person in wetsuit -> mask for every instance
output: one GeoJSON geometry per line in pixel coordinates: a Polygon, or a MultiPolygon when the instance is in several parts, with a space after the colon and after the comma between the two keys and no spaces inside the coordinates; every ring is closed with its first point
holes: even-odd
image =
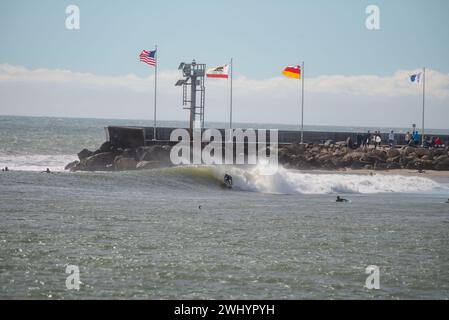
{"type": "Polygon", "coordinates": [[[224,179],[224,183],[229,186],[232,186],[233,183],[232,178],[230,175],[226,174],[225,173],[224,179]]]}
{"type": "Polygon", "coordinates": [[[336,202],[348,202],[348,200],[340,197],[341,196],[337,196],[336,202]]]}
{"type": "Polygon", "coordinates": [[[48,168],[44,171],[41,172],[43,173],[51,173],[50,169],[48,168]]]}

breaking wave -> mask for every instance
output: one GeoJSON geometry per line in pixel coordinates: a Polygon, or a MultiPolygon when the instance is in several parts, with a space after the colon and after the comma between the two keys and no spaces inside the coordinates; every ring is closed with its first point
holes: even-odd
{"type": "Polygon", "coordinates": [[[310,172],[304,172],[296,170],[290,170],[280,167],[274,175],[264,175],[260,167],[247,168],[243,169],[231,166],[187,166],[167,169],[166,173],[177,176],[182,182],[187,177],[193,179],[192,183],[209,184],[221,184],[225,173],[231,174],[233,178],[233,190],[238,190],[277,194],[320,194],[343,193],[407,193],[430,192],[436,190],[449,189],[449,188],[425,177],[407,176],[386,173],[371,175],[365,174],[332,173],[310,172]]]}
{"type": "MultiPolygon", "coordinates": [[[[274,174],[266,175],[266,169],[262,166],[243,167],[222,165],[223,166],[213,166],[200,165],[196,166],[184,166],[149,170],[145,173],[141,172],[137,175],[157,177],[158,183],[182,187],[193,188],[197,187],[214,188],[220,187],[223,183],[223,177],[226,172],[233,176],[233,190],[275,194],[320,194],[343,193],[413,193],[439,191],[449,191],[449,187],[426,177],[408,176],[397,174],[382,173],[373,175],[335,172],[322,172],[291,170],[280,167],[274,174]]],[[[77,159],[77,155],[0,155],[0,168],[7,166],[10,170],[21,171],[42,171],[48,168],[52,171],[64,171],[65,165],[77,159]]],[[[135,177],[137,184],[140,179],[135,177]]],[[[140,182],[147,183],[150,181],[146,180],[140,182]]]]}

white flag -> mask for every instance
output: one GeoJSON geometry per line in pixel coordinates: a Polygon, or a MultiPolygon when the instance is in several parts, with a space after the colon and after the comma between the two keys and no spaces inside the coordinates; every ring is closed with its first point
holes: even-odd
{"type": "Polygon", "coordinates": [[[228,78],[229,74],[229,65],[227,64],[225,65],[219,66],[207,69],[206,74],[207,77],[214,78],[228,78]]]}

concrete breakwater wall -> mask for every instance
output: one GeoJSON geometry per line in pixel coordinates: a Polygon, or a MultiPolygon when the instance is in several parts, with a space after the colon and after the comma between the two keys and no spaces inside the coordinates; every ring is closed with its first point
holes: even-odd
{"type": "MultiPolygon", "coordinates": [[[[125,148],[129,147],[132,148],[153,144],[153,127],[134,127],[110,126],[105,128],[107,137],[107,141],[125,148]]],[[[341,141],[345,141],[349,136],[355,142],[358,134],[366,134],[366,132],[362,132],[358,133],[354,132],[333,132],[311,131],[304,131],[304,142],[306,143],[321,144],[328,140],[332,140],[336,142],[341,141]]],[[[279,144],[289,144],[298,143],[300,140],[300,131],[278,130],[278,138],[279,144]]],[[[177,128],[160,127],[162,128],[157,128],[156,140],[163,141],[169,141],[171,132],[177,128]]],[[[395,134],[396,145],[401,145],[405,144],[405,134],[395,134]]],[[[439,135],[447,146],[449,143],[449,135],[439,135]]],[[[383,143],[387,143],[388,139],[388,133],[381,133],[381,136],[383,143]]],[[[224,138],[225,129],[218,129],[222,134],[224,138]]],[[[267,135],[267,140],[269,140],[269,135],[267,135]]]]}

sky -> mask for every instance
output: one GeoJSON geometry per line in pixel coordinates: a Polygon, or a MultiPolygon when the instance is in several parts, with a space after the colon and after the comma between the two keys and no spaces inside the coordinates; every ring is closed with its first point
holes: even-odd
{"type": "MultiPolygon", "coordinates": [[[[153,119],[153,68],[140,62],[138,56],[142,49],[152,50],[158,44],[158,118],[166,120],[186,120],[189,114],[181,108],[181,91],[173,85],[180,76],[177,68],[180,62],[193,60],[212,66],[227,63],[232,56],[234,63],[234,122],[246,122],[299,124],[300,82],[282,77],[281,72],[285,66],[305,62],[305,123],[311,125],[407,126],[421,121],[422,87],[408,82],[408,76],[426,66],[426,125],[435,128],[449,128],[449,0],[416,1],[412,0],[367,1],[361,0],[276,1],[261,0],[129,1],[1,0],[0,7],[0,115],[15,115],[153,119]],[[80,30],[68,30],[65,25],[67,5],[77,5],[80,10],[80,30]],[[368,30],[364,23],[369,15],[365,11],[368,5],[378,5],[380,12],[380,30],[368,30]]],[[[206,121],[228,121],[228,81],[215,79],[206,81],[206,121]]]]}

